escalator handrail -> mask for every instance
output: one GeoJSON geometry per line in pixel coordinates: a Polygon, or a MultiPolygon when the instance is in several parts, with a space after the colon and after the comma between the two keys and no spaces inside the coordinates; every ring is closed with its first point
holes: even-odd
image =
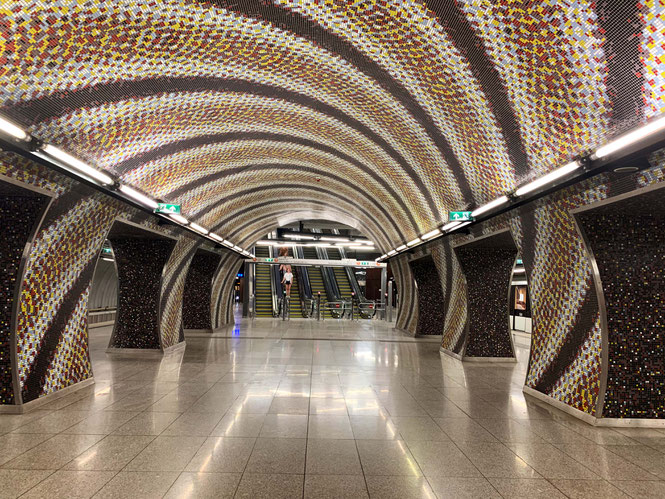
{"type": "MultiPolygon", "coordinates": [[[[271,265],[271,288],[273,308],[273,316],[278,318],[281,308],[279,302],[280,298],[283,294],[283,292],[279,270],[279,266],[275,265],[271,265]]],[[[274,249],[271,245],[269,248],[269,254],[271,258],[274,258],[274,249]]]]}

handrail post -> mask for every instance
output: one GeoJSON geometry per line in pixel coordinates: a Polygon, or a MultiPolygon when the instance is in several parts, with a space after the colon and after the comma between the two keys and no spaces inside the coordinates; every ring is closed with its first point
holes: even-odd
{"type": "Polygon", "coordinates": [[[317,295],[317,321],[320,321],[321,319],[321,292],[319,291],[317,295]]]}
{"type": "Polygon", "coordinates": [[[286,313],[287,303],[286,291],[284,289],[283,293],[282,304],[282,320],[285,321],[287,312],[286,313]]]}
{"type": "Polygon", "coordinates": [[[350,317],[352,321],[354,320],[355,310],[354,308],[355,304],[355,292],[352,292],[351,299],[351,317],[350,317]]]}

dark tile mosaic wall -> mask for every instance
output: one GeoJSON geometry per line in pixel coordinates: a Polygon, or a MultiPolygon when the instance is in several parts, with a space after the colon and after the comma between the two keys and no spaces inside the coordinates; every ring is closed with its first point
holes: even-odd
{"type": "Polygon", "coordinates": [[[431,255],[417,260],[409,262],[417,287],[417,294],[418,310],[419,310],[416,334],[421,335],[441,335],[443,330],[445,318],[444,298],[439,275],[436,267],[431,255]]]}
{"type": "Polygon", "coordinates": [[[48,197],[37,194],[33,194],[28,191],[0,181],[0,220],[2,220],[2,236],[0,240],[0,404],[15,404],[15,398],[13,384],[13,378],[16,374],[12,370],[11,338],[12,316],[16,287],[20,282],[20,268],[21,260],[25,246],[29,239],[48,202],[48,197]]]}
{"type": "Polygon", "coordinates": [[[510,333],[508,314],[509,307],[508,298],[512,268],[518,249],[491,248],[467,248],[463,246],[455,249],[467,281],[468,331],[464,355],[470,357],[514,357],[510,333]]]}
{"type": "Polygon", "coordinates": [[[206,252],[199,252],[193,258],[189,268],[185,283],[183,297],[183,324],[185,328],[198,329],[212,329],[211,303],[213,279],[222,256],[206,252]]]}
{"type": "Polygon", "coordinates": [[[159,312],[162,274],[165,265],[175,245],[175,241],[160,239],[114,238],[110,239],[118,269],[119,290],[117,319],[109,347],[117,348],[131,348],[154,349],[160,348],[160,333],[159,312]]]}
{"type": "Polygon", "coordinates": [[[665,294],[665,190],[659,189],[654,191],[582,212],[576,215],[598,265],[606,305],[609,361],[603,417],[614,418],[665,418],[665,294]]]}

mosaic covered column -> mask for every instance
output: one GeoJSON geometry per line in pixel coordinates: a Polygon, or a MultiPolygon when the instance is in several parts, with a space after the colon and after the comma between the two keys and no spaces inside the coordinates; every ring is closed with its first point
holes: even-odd
{"type": "Polygon", "coordinates": [[[468,358],[515,358],[508,318],[510,281],[512,270],[518,251],[508,231],[456,247],[455,251],[467,280],[467,305],[468,315],[467,334],[463,357],[468,358]]]}
{"type": "Polygon", "coordinates": [[[49,197],[12,184],[0,181],[0,220],[2,220],[2,236],[0,240],[0,405],[12,405],[17,403],[17,396],[14,392],[14,384],[17,373],[13,365],[14,357],[11,347],[11,337],[16,303],[15,299],[21,282],[22,259],[26,245],[30,243],[31,238],[42,215],[49,202],[49,197]]]}
{"type": "Polygon", "coordinates": [[[183,297],[183,324],[185,329],[212,329],[211,303],[213,278],[221,260],[221,255],[200,250],[195,255],[190,264],[185,283],[183,297]]]}
{"type": "Polygon", "coordinates": [[[660,188],[618,201],[601,202],[577,214],[577,219],[596,263],[605,306],[606,320],[603,327],[607,336],[606,388],[602,413],[602,418],[643,418],[652,419],[665,417],[665,307],[665,189],[660,188]]]}
{"type": "Polygon", "coordinates": [[[418,318],[416,333],[418,335],[441,335],[445,321],[444,297],[440,278],[432,256],[428,256],[409,262],[409,264],[415,280],[417,288],[418,318]]]}
{"type": "Polygon", "coordinates": [[[118,310],[114,330],[109,344],[109,348],[154,349],[161,349],[160,332],[160,301],[163,270],[177,242],[167,238],[157,238],[151,239],[120,237],[109,237],[115,257],[118,273],[118,310]]]}

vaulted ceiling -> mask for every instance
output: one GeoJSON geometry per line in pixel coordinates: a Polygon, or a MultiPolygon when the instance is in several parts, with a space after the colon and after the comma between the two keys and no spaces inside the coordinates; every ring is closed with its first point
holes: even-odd
{"type": "Polygon", "coordinates": [[[18,121],[38,137],[57,145],[158,198],[181,203],[187,217],[247,246],[292,214],[302,212],[317,218],[352,220],[384,250],[438,226],[449,211],[480,205],[665,110],[665,8],[660,0],[626,0],[621,2],[473,0],[221,0],[3,1],[0,5],[0,113],[18,121]]]}

